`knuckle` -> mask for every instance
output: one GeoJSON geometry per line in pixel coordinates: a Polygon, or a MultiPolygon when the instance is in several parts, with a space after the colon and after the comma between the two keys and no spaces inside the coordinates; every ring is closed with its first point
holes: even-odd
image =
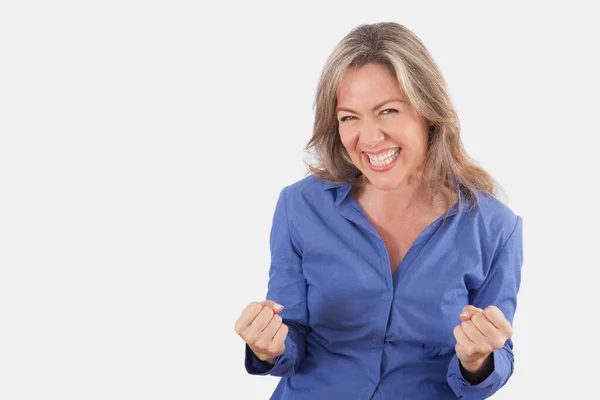
{"type": "Polygon", "coordinates": [[[257,302],[253,302],[251,306],[251,308],[252,312],[257,314],[258,313],[262,310],[263,306],[261,304],[257,302]]]}
{"type": "Polygon", "coordinates": [[[514,331],[512,327],[513,326],[509,326],[507,330],[508,332],[507,331],[508,335],[508,338],[512,337],[514,333],[514,331]]]}
{"type": "Polygon", "coordinates": [[[266,316],[272,317],[274,314],[273,310],[269,307],[263,307],[262,311],[260,312],[262,313],[266,316]]]}
{"type": "Polygon", "coordinates": [[[257,338],[255,335],[249,334],[251,335],[246,335],[245,340],[250,346],[256,346],[257,344],[257,338]]]}
{"type": "Polygon", "coordinates": [[[282,324],[283,320],[281,316],[279,315],[274,315],[271,322],[272,323],[278,326],[280,326],[282,324]]]}
{"type": "Polygon", "coordinates": [[[505,341],[499,338],[497,338],[492,342],[492,346],[496,349],[499,349],[503,347],[505,342],[505,341]]]}
{"type": "Polygon", "coordinates": [[[466,348],[466,353],[470,356],[476,355],[478,353],[478,349],[474,346],[465,346],[466,348]]]}
{"type": "Polygon", "coordinates": [[[475,350],[477,354],[481,354],[490,353],[493,349],[490,344],[485,343],[485,344],[478,345],[475,350]]]}
{"type": "Polygon", "coordinates": [[[265,352],[269,352],[270,344],[263,340],[260,340],[257,346],[261,349],[261,351],[265,352]]]}
{"type": "Polygon", "coordinates": [[[252,315],[253,316],[259,313],[262,307],[256,302],[252,302],[247,306],[245,312],[244,310],[243,315],[251,316],[252,315]]]}
{"type": "Polygon", "coordinates": [[[496,306],[495,305],[491,305],[488,307],[490,311],[489,311],[491,315],[495,316],[497,318],[503,318],[504,316],[503,312],[496,306]]]}
{"type": "Polygon", "coordinates": [[[255,337],[253,345],[263,351],[267,348],[268,344],[263,337],[259,336],[255,337]]]}
{"type": "Polygon", "coordinates": [[[271,342],[267,347],[267,351],[272,354],[277,354],[279,351],[281,347],[282,346],[274,342],[271,342]]]}

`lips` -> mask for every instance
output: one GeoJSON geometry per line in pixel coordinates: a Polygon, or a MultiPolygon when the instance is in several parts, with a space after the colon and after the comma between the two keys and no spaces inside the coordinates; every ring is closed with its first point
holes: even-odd
{"type": "Polygon", "coordinates": [[[401,154],[402,150],[400,147],[390,149],[386,149],[375,153],[369,153],[363,152],[366,163],[372,171],[379,172],[384,172],[389,170],[394,167],[398,160],[401,154]]]}
{"type": "Polygon", "coordinates": [[[389,163],[394,160],[399,153],[401,148],[397,147],[395,148],[387,149],[374,153],[370,153],[366,152],[367,155],[372,164],[382,166],[389,163]]]}

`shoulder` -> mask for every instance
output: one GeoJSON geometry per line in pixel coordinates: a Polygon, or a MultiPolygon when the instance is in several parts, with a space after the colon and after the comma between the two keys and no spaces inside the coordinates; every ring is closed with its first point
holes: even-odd
{"type": "Polygon", "coordinates": [[[476,233],[486,242],[494,247],[499,248],[515,233],[521,234],[522,225],[522,221],[521,217],[499,199],[480,192],[476,192],[477,204],[472,210],[466,212],[467,220],[472,223],[476,233]]]}
{"type": "Polygon", "coordinates": [[[330,210],[327,204],[332,203],[324,200],[328,194],[328,183],[318,178],[312,174],[283,187],[280,192],[277,208],[275,212],[276,215],[284,215],[287,222],[286,226],[290,234],[292,241],[301,254],[304,252],[304,243],[306,236],[306,232],[311,232],[315,225],[322,221],[325,215],[330,210]]]}
{"type": "Polygon", "coordinates": [[[279,199],[279,204],[285,208],[287,216],[290,226],[297,228],[299,232],[311,231],[314,227],[326,220],[330,221],[335,214],[335,190],[327,190],[340,185],[333,184],[320,179],[313,175],[310,175],[289,184],[282,188],[279,199]]]}
{"type": "Polygon", "coordinates": [[[507,224],[514,226],[514,225],[519,217],[512,209],[496,197],[490,196],[481,192],[476,192],[477,204],[474,210],[478,217],[483,219],[488,222],[494,224],[507,224]]]}
{"type": "Polygon", "coordinates": [[[313,202],[322,197],[330,184],[327,182],[322,180],[311,174],[286,186],[282,190],[282,194],[288,203],[309,202],[313,202]]]}

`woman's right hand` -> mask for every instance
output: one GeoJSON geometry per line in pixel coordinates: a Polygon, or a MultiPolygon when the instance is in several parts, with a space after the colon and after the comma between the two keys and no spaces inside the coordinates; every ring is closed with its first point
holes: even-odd
{"type": "Polygon", "coordinates": [[[274,364],[277,357],[284,353],[285,348],[284,342],[288,334],[288,329],[287,325],[283,324],[282,318],[278,314],[284,307],[270,300],[260,302],[252,302],[246,307],[236,322],[235,327],[236,333],[248,344],[250,348],[258,358],[271,364],[274,364]]]}

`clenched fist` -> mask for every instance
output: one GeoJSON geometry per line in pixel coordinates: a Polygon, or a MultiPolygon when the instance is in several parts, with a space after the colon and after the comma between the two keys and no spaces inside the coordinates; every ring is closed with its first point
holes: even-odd
{"type": "Polygon", "coordinates": [[[236,322],[235,327],[236,333],[248,344],[250,348],[258,358],[271,364],[274,364],[277,357],[284,353],[285,348],[284,342],[288,334],[288,327],[282,322],[282,318],[278,314],[284,307],[270,300],[260,302],[252,302],[246,307],[236,322]]]}
{"type": "Polygon", "coordinates": [[[494,350],[502,348],[507,340],[513,335],[512,327],[500,309],[494,306],[490,306],[483,310],[468,304],[464,309],[460,317],[462,323],[454,328],[454,333],[457,343],[455,347],[456,354],[464,368],[470,372],[475,372],[481,367],[486,359],[494,350]]]}

